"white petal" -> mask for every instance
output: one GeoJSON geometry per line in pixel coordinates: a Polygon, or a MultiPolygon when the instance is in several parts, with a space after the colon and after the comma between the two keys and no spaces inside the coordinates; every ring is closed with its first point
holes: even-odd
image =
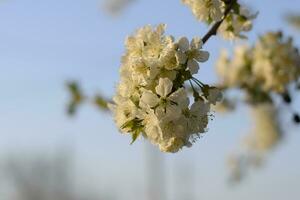
{"type": "Polygon", "coordinates": [[[177,51],[175,55],[178,63],[183,64],[186,62],[187,58],[186,54],[182,52],[178,51],[177,51]]]}
{"type": "Polygon", "coordinates": [[[178,42],[178,43],[180,50],[185,51],[189,50],[189,42],[187,38],[185,37],[181,37],[178,42]]]}
{"type": "Polygon", "coordinates": [[[189,106],[189,98],[188,98],[186,90],[183,88],[181,88],[171,94],[169,97],[169,101],[170,100],[177,103],[179,107],[184,109],[185,108],[189,106]]]}
{"type": "Polygon", "coordinates": [[[172,90],[173,84],[171,80],[167,78],[160,78],[159,81],[158,87],[157,85],[156,88],[155,88],[158,95],[162,96],[160,97],[165,97],[169,94],[170,94],[172,90]]]}
{"type": "Polygon", "coordinates": [[[209,52],[205,51],[199,51],[199,52],[195,58],[198,62],[206,62],[209,58],[209,52]]]}
{"type": "Polygon", "coordinates": [[[159,24],[156,29],[156,30],[159,35],[163,35],[165,31],[166,27],[166,24],[159,24]]]}
{"type": "Polygon", "coordinates": [[[191,44],[191,49],[198,49],[202,48],[203,43],[201,39],[202,38],[196,37],[192,39],[191,44]]]}
{"type": "Polygon", "coordinates": [[[191,109],[190,109],[194,116],[195,115],[199,117],[206,115],[207,115],[207,114],[210,110],[210,106],[209,104],[202,101],[197,101],[193,103],[191,107],[191,109]]]}
{"type": "Polygon", "coordinates": [[[158,67],[154,66],[152,67],[150,67],[150,69],[148,73],[150,74],[148,74],[150,79],[153,79],[159,74],[160,70],[158,67]]]}
{"type": "Polygon", "coordinates": [[[209,92],[208,100],[211,104],[215,105],[217,101],[218,102],[221,101],[223,98],[222,92],[218,89],[216,88],[212,88],[214,89],[210,89],[209,92]]]}
{"type": "Polygon", "coordinates": [[[181,113],[182,111],[180,107],[176,105],[170,105],[170,104],[166,106],[166,122],[167,120],[169,121],[173,121],[177,119],[181,116],[181,113]]]}
{"type": "Polygon", "coordinates": [[[140,103],[140,106],[143,107],[146,105],[150,106],[151,108],[156,106],[159,102],[159,98],[156,96],[158,95],[156,95],[150,91],[146,91],[144,92],[143,92],[140,103]]]}
{"type": "Polygon", "coordinates": [[[199,69],[199,65],[195,60],[191,59],[190,59],[187,64],[187,66],[191,74],[197,74],[199,69]]]}

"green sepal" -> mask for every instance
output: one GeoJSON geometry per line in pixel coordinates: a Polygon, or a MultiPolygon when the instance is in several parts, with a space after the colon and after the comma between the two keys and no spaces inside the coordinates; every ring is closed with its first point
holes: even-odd
{"type": "Polygon", "coordinates": [[[108,108],[108,101],[103,97],[99,95],[96,95],[94,99],[94,102],[98,107],[99,108],[102,110],[107,110],[108,108]]]}
{"type": "Polygon", "coordinates": [[[126,122],[119,128],[123,129],[128,128],[132,129],[134,123],[133,120],[131,120],[126,122]]]}
{"type": "Polygon", "coordinates": [[[129,121],[128,121],[121,126],[121,130],[122,129],[128,128],[130,130],[127,132],[130,132],[132,137],[132,140],[130,144],[133,144],[141,133],[143,132],[144,128],[143,124],[142,123],[143,120],[136,118],[133,119],[129,121]]]}
{"type": "Polygon", "coordinates": [[[211,87],[208,85],[204,84],[201,89],[202,89],[203,94],[205,97],[206,99],[209,95],[209,90],[213,87],[211,87]]]}
{"type": "Polygon", "coordinates": [[[131,146],[133,144],[141,133],[141,131],[137,130],[136,131],[132,133],[132,140],[130,144],[131,146]]]}
{"type": "Polygon", "coordinates": [[[232,5],[232,10],[233,10],[235,14],[239,14],[240,12],[240,6],[238,2],[235,2],[233,6],[232,5]]]}

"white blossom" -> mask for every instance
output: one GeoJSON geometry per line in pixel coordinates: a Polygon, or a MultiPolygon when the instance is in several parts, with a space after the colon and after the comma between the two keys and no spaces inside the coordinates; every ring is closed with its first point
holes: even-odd
{"type": "Polygon", "coordinates": [[[159,147],[161,151],[168,152],[177,152],[184,146],[190,147],[195,138],[207,130],[208,120],[210,116],[210,105],[215,103],[220,100],[220,94],[212,87],[203,84],[198,80],[191,76],[199,71],[199,62],[205,62],[209,56],[208,52],[201,50],[202,46],[202,42],[199,38],[195,38],[190,42],[185,36],[175,42],[172,36],[164,36],[165,25],[161,24],[154,29],[149,25],[140,29],[133,35],[128,37],[126,41],[126,52],[122,59],[122,64],[120,70],[121,80],[117,87],[117,93],[114,99],[114,103],[109,107],[113,110],[116,123],[121,132],[132,134],[133,141],[140,135],[142,135],[155,145],[159,147]],[[197,94],[192,105],[190,105],[190,100],[184,85],[187,80],[193,81],[198,87],[199,91],[194,90],[194,94],[197,94]],[[209,94],[204,95],[204,89],[209,91],[209,94]]]}
{"type": "Polygon", "coordinates": [[[199,21],[204,21],[202,22],[210,23],[214,21],[219,21],[221,20],[223,16],[224,6],[225,6],[223,1],[219,0],[182,0],[182,2],[191,8],[192,12],[196,17],[199,21]]]}
{"type": "Polygon", "coordinates": [[[250,106],[253,122],[252,128],[249,133],[244,139],[243,144],[241,151],[230,156],[228,162],[231,173],[231,177],[233,181],[240,181],[247,173],[250,168],[255,167],[259,167],[266,155],[278,145],[282,139],[282,131],[279,125],[278,120],[278,112],[273,103],[262,103],[250,106]]]}
{"type": "Polygon", "coordinates": [[[239,87],[246,84],[252,84],[251,82],[252,76],[251,65],[253,56],[252,55],[252,51],[249,47],[245,45],[240,45],[242,46],[235,46],[232,58],[230,58],[228,54],[230,54],[224,49],[222,50],[220,56],[217,60],[216,65],[217,73],[221,79],[223,85],[227,87],[239,87]]]}
{"type": "Polygon", "coordinates": [[[275,105],[268,103],[264,103],[266,104],[256,105],[251,107],[251,111],[254,123],[253,129],[252,130],[249,135],[246,139],[246,147],[253,151],[260,153],[263,153],[270,150],[275,146],[277,145],[279,141],[282,137],[282,133],[278,123],[277,115],[277,111],[274,106],[275,105]]]}
{"type": "Polygon", "coordinates": [[[248,37],[243,34],[246,32],[248,32],[252,30],[253,23],[252,21],[257,17],[258,13],[252,14],[250,12],[247,8],[240,6],[238,13],[234,12],[230,12],[226,17],[221,25],[218,30],[218,33],[225,39],[232,40],[237,38],[244,39],[248,37]]]}
{"type": "Polygon", "coordinates": [[[205,129],[208,123],[208,116],[207,114],[210,110],[210,104],[202,101],[197,101],[193,103],[189,112],[188,118],[189,128],[192,133],[203,132],[205,132],[205,129]]]}
{"type": "Polygon", "coordinates": [[[244,6],[240,5],[238,1],[234,2],[228,1],[230,2],[226,3],[222,0],[182,0],[182,2],[188,6],[192,11],[192,12],[198,20],[207,24],[215,23],[223,20],[220,27],[218,29],[218,33],[225,39],[231,40],[241,38],[247,38],[243,33],[248,32],[252,29],[253,21],[257,17],[257,13],[253,14],[244,6]],[[224,12],[229,9],[231,9],[227,12],[224,12]]]}
{"type": "Polygon", "coordinates": [[[269,32],[261,37],[255,46],[253,65],[253,72],[256,77],[261,80],[262,83],[265,90],[273,90],[277,92],[283,92],[288,84],[298,79],[300,75],[300,55],[298,50],[293,45],[293,40],[290,38],[285,39],[280,32],[269,32]]]}
{"type": "Polygon", "coordinates": [[[243,46],[237,46],[231,59],[226,52],[223,51],[217,62],[217,71],[222,80],[222,84],[226,87],[234,87],[246,89],[250,92],[252,91],[256,91],[256,97],[258,91],[270,94],[270,92],[283,93],[289,84],[296,82],[300,75],[300,55],[298,50],[294,47],[292,38],[284,39],[281,33],[277,32],[269,32],[262,36],[253,47],[243,46]]]}
{"type": "Polygon", "coordinates": [[[209,94],[207,98],[207,99],[211,104],[216,105],[216,103],[221,101],[223,97],[221,92],[220,90],[216,88],[213,88],[209,90],[209,94]]]}

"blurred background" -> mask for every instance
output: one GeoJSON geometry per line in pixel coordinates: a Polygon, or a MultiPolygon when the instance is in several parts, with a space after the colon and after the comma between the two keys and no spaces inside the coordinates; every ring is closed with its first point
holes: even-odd
{"type": "MultiPolygon", "coordinates": [[[[130,146],[130,137],[119,134],[110,114],[90,105],[83,105],[76,116],[71,118],[66,113],[66,107],[69,97],[65,84],[67,80],[78,80],[87,94],[101,93],[108,97],[113,95],[119,76],[118,72],[121,56],[124,51],[124,39],[136,29],[146,24],[167,23],[167,34],[191,37],[204,35],[209,30],[206,26],[196,21],[189,9],[178,0],[102,0],[43,0],[6,0],[0,2],[0,200],[144,200],[192,200],[196,199],[213,200],[222,199],[227,200],[279,200],[287,198],[300,199],[300,159],[298,155],[300,150],[300,137],[299,130],[282,118],[287,135],[277,149],[273,151],[264,167],[250,172],[251,176],[236,185],[228,182],[228,169],[226,161],[230,153],[234,152],[240,141],[252,126],[247,107],[225,116],[217,114],[211,123],[208,133],[191,148],[185,148],[177,154],[162,154],[142,139],[130,146]]],[[[249,35],[249,42],[253,43],[261,33],[272,30],[283,30],[286,35],[294,36],[296,45],[300,46],[300,32],[288,25],[283,17],[288,13],[300,11],[300,0],[287,1],[245,1],[255,11],[259,11],[259,16],[255,21],[253,30],[249,35]]],[[[211,53],[210,60],[202,65],[198,78],[208,83],[216,82],[214,64],[221,48],[231,48],[236,44],[214,37],[203,47],[211,53]]],[[[295,107],[300,106],[298,102],[295,107]]]]}

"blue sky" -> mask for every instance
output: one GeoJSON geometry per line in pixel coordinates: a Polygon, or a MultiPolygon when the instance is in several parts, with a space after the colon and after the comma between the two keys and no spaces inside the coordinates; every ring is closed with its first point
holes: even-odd
{"type": "MultiPolygon", "coordinates": [[[[97,0],[46,0],[42,1],[32,0],[8,0],[0,3],[0,149],[0,156],[10,152],[54,151],[58,148],[64,147],[73,149],[78,169],[85,171],[83,181],[88,184],[96,183],[101,191],[119,187],[119,194],[134,200],[134,191],[138,190],[137,195],[142,195],[144,188],[144,141],[139,141],[130,147],[130,138],[119,134],[110,116],[99,112],[92,106],[84,105],[75,119],[69,119],[64,113],[68,95],[64,86],[65,81],[71,79],[79,80],[89,95],[99,91],[108,96],[112,95],[118,79],[118,70],[124,47],[124,38],[136,29],[146,24],[167,23],[167,34],[192,37],[204,35],[208,28],[196,21],[188,8],[182,5],[179,0],[139,0],[133,4],[118,18],[112,18],[104,13],[100,7],[102,2],[97,0]],[[136,185],[134,189],[129,183],[136,185]]],[[[191,148],[174,155],[164,155],[169,186],[167,191],[172,192],[172,179],[180,163],[193,163],[196,195],[202,199],[258,199],[271,200],[282,199],[288,196],[298,198],[300,194],[298,187],[300,183],[300,160],[298,155],[300,137],[299,130],[287,124],[288,136],[280,147],[271,154],[264,168],[253,172],[249,178],[239,186],[231,189],[226,182],[225,160],[227,155],[237,147],[241,138],[249,129],[249,120],[245,115],[248,109],[242,108],[237,112],[226,117],[217,115],[211,124],[209,132],[191,148]]],[[[252,9],[261,12],[254,25],[254,29],[249,35],[249,42],[254,42],[258,35],[270,30],[284,30],[286,34],[296,37],[295,42],[300,46],[299,33],[287,26],[282,17],[286,13],[300,10],[300,0],[287,1],[258,0],[249,2],[252,9]]],[[[199,78],[211,83],[216,80],[213,66],[220,48],[232,48],[233,43],[214,37],[203,47],[211,53],[209,62],[202,65],[199,78]]]]}

